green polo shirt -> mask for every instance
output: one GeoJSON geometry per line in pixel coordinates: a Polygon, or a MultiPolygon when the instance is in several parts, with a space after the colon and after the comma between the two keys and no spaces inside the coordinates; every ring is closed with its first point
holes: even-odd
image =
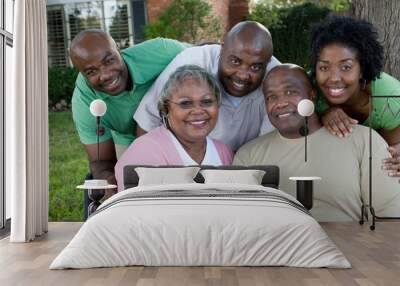
{"type": "Polygon", "coordinates": [[[189,45],[174,40],[158,38],[150,40],[126,49],[121,52],[123,58],[134,81],[134,86],[132,90],[123,92],[115,96],[111,96],[105,93],[93,89],[81,73],[77,77],[74,91],[72,99],[72,105],[73,119],[81,141],[84,144],[93,144],[97,143],[96,127],[96,119],[90,112],[89,107],[91,102],[96,99],[103,99],[107,106],[107,112],[101,119],[101,124],[105,129],[105,133],[100,138],[100,143],[112,138],[115,144],[128,146],[135,138],[136,125],[133,119],[133,115],[137,108],[142,98],[158,76],[170,62],[174,57],[189,45]]]}
{"type": "MultiPolygon", "coordinates": [[[[378,129],[391,130],[399,126],[400,126],[400,82],[392,76],[382,72],[379,78],[372,82],[372,94],[374,97],[372,103],[373,110],[367,120],[362,123],[362,125],[369,126],[372,121],[371,127],[376,130],[378,129]],[[398,98],[386,98],[383,96],[398,96],[398,98]]],[[[321,91],[318,88],[317,97],[316,110],[318,114],[324,113],[329,107],[327,102],[321,91]]]]}

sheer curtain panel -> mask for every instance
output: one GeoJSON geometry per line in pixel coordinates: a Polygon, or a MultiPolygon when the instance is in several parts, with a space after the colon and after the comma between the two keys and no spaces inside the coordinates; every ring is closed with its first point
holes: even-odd
{"type": "Polygon", "coordinates": [[[11,233],[10,242],[27,242],[32,240],[46,232],[48,228],[48,98],[47,57],[47,37],[46,0],[17,0],[15,4],[14,31],[14,48],[13,93],[6,96],[6,120],[7,124],[6,133],[6,162],[7,166],[6,181],[6,187],[11,189],[11,233]]]}

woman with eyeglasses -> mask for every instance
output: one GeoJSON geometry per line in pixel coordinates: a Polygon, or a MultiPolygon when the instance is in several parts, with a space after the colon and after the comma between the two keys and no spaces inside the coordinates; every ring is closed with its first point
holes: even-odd
{"type": "Polygon", "coordinates": [[[127,165],[228,165],[232,163],[233,154],[229,147],[217,140],[212,139],[207,136],[215,127],[218,116],[218,111],[221,100],[220,90],[214,78],[202,68],[192,65],[186,65],[179,68],[170,76],[163,89],[158,103],[158,107],[162,120],[161,126],[138,138],[133,142],[118,161],[115,167],[115,174],[118,185],[118,191],[123,191],[123,168],[127,165]]]}

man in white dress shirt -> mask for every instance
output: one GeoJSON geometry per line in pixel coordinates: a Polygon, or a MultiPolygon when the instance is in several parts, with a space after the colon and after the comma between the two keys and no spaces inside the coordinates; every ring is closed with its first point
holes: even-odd
{"type": "Polygon", "coordinates": [[[219,140],[228,145],[235,151],[242,145],[252,139],[262,134],[272,131],[274,128],[270,123],[265,110],[264,98],[262,93],[261,84],[267,72],[280,63],[272,54],[273,50],[272,38],[268,30],[262,25],[256,22],[244,21],[234,26],[225,37],[222,44],[205,45],[188,48],[176,56],[173,60],[160,75],[142,100],[134,116],[135,120],[138,124],[138,136],[161,125],[160,115],[157,108],[157,104],[161,89],[172,73],[180,66],[190,64],[200,66],[216,77],[221,88],[222,98],[217,124],[214,130],[210,133],[210,137],[219,140]]]}

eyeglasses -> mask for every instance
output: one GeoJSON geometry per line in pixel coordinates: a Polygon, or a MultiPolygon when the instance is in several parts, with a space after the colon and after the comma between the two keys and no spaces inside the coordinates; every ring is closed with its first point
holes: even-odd
{"type": "MultiPolygon", "coordinates": [[[[196,104],[197,101],[187,100],[183,100],[179,102],[175,102],[170,100],[167,101],[178,106],[179,108],[187,110],[195,108],[196,104]]],[[[209,108],[215,106],[217,102],[217,100],[213,99],[203,99],[198,101],[198,105],[203,108],[209,108]]]]}

